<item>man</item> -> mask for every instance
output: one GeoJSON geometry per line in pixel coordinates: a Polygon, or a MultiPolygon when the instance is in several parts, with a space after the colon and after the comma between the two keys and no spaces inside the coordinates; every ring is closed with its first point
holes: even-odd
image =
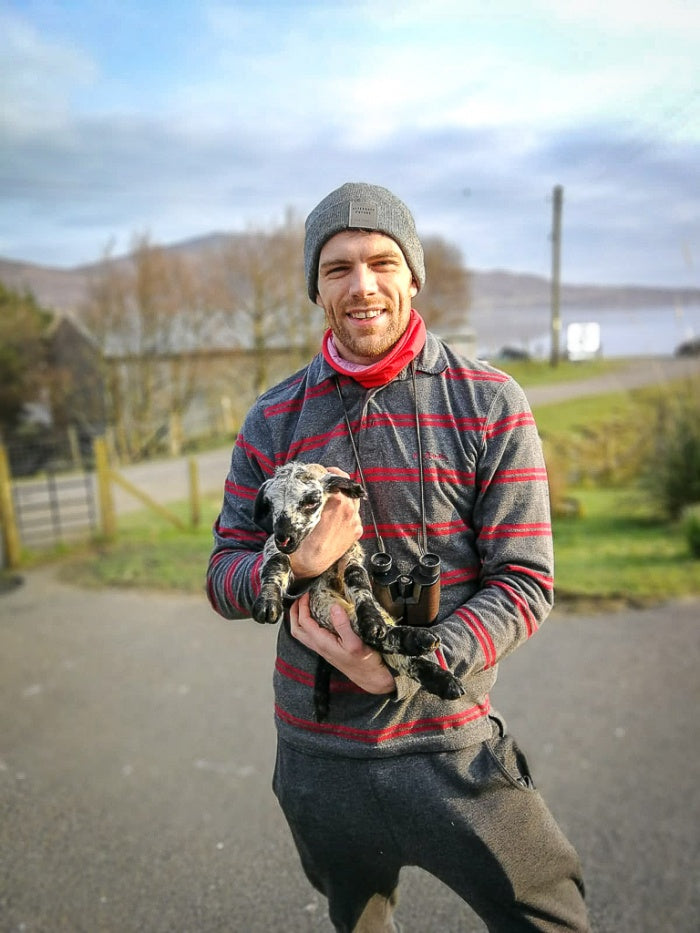
{"type": "Polygon", "coordinates": [[[588,931],[579,861],[533,786],[525,758],[488,702],[499,661],[535,632],[552,607],[553,569],[547,479],[536,428],[524,395],[511,378],[483,363],[463,361],[429,332],[411,304],[425,280],[422,248],[409,209],[386,188],[351,182],[331,193],[311,212],[306,222],[305,267],[309,297],[323,309],[328,326],[321,352],[305,368],[258,398],[237,438],[208,572],[208,593],[213,607],[227,618],[247,618],[259,589],[261,551],[267,532],[253,521],[253,503],[260,484],[290,458],[320,463],[363,481],[369,497],[361,505],[339,494],[331,498],[318,525],[291,559],[294,580],[288,615],[279,632],[274,678],[278,748],[274,786],[310,882],[327,897],[335,930],[383,933],[396,929],[392,918],[401,866],[419,865],[455,890],[494,931],[588,931]],[[441,599],[435,629],[441,640],[436,659],[459,677],[466,693],[458,700],[439,700],[406,677],[397,676],[355,636],[341,607],[332,609],[336,635],[319,627],[310,615],[305,588],[362,536],[367,552],[386,550],[406,575],[427,550],[441,558],[441,599]],[[333,665],[330,717],[318,723],[313,714],[314,674],[319,653],[333,665]]]}

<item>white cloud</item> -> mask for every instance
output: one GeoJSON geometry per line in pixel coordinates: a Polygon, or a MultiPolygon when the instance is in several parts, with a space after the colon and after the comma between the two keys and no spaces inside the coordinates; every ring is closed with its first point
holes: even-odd
{"type": "MultiPolygon", "coordinates": [[[[70,24],[76,13],[61,11],[61,37],[27,14],[0,12],[0,79],[8,123],[0,137],[2,195],[13,217],[0,221],[0,255],[64,263],[94,260],[112,234],[125,249],[134,231],[148,231],[161,242],[278,219],[288,203],[303,212],[326,191],[349,178],[363,178],[393,187],[410,201],[422,229],[454,239],[474,266],[498,265],[547,273],[550,195],[554,182],[566,185],[567,267],[577,279],[614,278],[664,228],[669,244],[681,240],[698,222],[696,171],[700,133],[697,53],[690,40],[697,16],[681,26],[683,3],[675,0],[658,30],[643,4],[628,17],[620,0],[605,3],[450,0],[383,2],[275,4],[221,3],[186,9],[187,34],[177,30],[185,0],[176,0],[161,45],[131,27],[150,24],[131,0],[122,0],[127,23],[115,44],[105,41],[104,19],[70,24]],[[138,60],[138,79],[123,63],[138,60]]],[[[639,272],[653,279],[676,260],[656,249],[639,272]]],[[[80,7],[88,20],[92,5],[80,7]]]]}
{"type": "Polygon", "coordinates": [[[32,25],[6,9],[0,9],[0,97],[5,127],[21,132],[64,125],[69,120],[72,92],[74,88],[95,81],[98,73],[97,66],[85,52],[66,43],[44,38],[32,25]]]}

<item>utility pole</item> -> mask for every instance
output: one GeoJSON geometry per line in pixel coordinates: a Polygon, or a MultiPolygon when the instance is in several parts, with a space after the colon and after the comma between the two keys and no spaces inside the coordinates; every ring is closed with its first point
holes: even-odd
{"type": "Polygon", "coordinates": [[[561,185],[556,185],[553,190],[552,248],[551,308],[551,342],[550,363],[554,368],[558,365],[560,356],[561,336],[560,295],[561,228],[561,220],[563,197],[563,189],[561,185]]]}

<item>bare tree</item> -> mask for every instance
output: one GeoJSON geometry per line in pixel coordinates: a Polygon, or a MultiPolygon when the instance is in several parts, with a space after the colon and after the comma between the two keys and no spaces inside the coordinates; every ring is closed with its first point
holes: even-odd
{"type": "MultiPolygon", "coordinates": [[[[281,224],[220,238],[193,251],[186,247],[161,249],[144,236],[136,237],[132,254],[117,260],[107,251],[92,285],[91,298],[82,318],[102,348],[108,364],[105,381],[118,443],[124,454],[140,455],[154,448],[182,417],[196,395],[209,412],[218,409],[228,429],[233,431],[255,396],[305,362],[318,350],[325,321],[321,310],[308,299],[303,268],[304,223],[289,210],[281,224]]],[[[429,325],[463,322],[468,304],[468,274],[456,248],[436,238],[424,240],[429,281],[417,302],[429,325]]]]}
{"type": "Polygon", "coordinates": [[[230,330],[240,347],[252,351],[252,389],[256,395],[264,390],[280,373],[271,371],[272,351],[297,350],[304,359],[318,346],[321,319],[307,298],[303,270],[303,226],[289,211],[282,226],[267,230],[256,229],[231,239],[220,255],[218,301],[230,330]]]}
{"type": "Polygon", "coordinates": [[[426,237],[422,240],[424,249],[426,270],[426,283],[416,300],[416,304],[429,327],[434,329],[459,327],[467,323],[470,304],[470,277],[459,248],[440,237],[426,237]]]}
{"type": "Polygon", "coordinates": [[[201,347],[211,310],[209,303],[211,297],[204,272],[179,254],[153,245],[145,235],[135,239],[133,252],[128,258],[116,260],[106,253],[91,287],[90,298],[82,318],[101,346],[108,365],[108,387],[112,419],[126,453],[146,454],[168,430],[171,418],[179,419],[194,395],[203,362],[192,350],[201,347]]]}

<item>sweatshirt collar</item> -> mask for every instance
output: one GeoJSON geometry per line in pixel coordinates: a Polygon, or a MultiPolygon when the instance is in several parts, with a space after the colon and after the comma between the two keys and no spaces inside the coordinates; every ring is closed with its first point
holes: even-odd
{"type": "MultiPolygon", "coordinates": [[[[429,331],[427,331],[425,344],[416,357],[414,362],[416,373],[439,374],[448,368],[448,362],[443,345],[439,339],[429,331]]],[[[312,360],[308,369],[308,380],[311,385],[319,385],[326,380],[335,378],[336,372],[325,359],[322,353],[318,353],[312,360]]],[[[392,381],[400,381],[408,378],[408,365],[392,381]]],[[[355,382],[351,378],[340,377],[342,384],[355,382]]]]}

